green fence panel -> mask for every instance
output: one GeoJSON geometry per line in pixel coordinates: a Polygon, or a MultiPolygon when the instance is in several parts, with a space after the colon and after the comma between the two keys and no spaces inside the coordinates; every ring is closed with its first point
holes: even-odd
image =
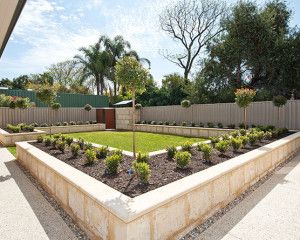
{"type": "MultiPolygon", "coordinates": [[[[94,107],[98,108],[103,107],[107,107],[109,106],[109,102],[108,97],[104,96],[92,95],[77,94],[63,93],[58,93],[57,98],[57,102],[59,102],[62,106],[63,107],[83,107],[87,104],[89,104],[94,107]]],[[[46,105],[39,100],[36,96],[36,93],[33,91],[24,90],[6,89],[0,89],[0,94],[11,95],[9,96],[27,97],[32,101],[30,102],[35,102],[37,107],[46,107],[46,105]]]]}

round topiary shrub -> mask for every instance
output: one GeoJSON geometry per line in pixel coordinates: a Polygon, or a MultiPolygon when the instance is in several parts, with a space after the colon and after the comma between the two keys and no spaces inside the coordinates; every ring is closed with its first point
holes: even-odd
{"type": "Polygon", "coordinates": [[[287,98],[281,95],[277,95],[279,96],[275,96],[273,99],[273,103],[275,105],[273,106],[280,107],[284,106],[287,102],[287,98]]]}
{"type": "Polygon", "coordinates": [[[183,169],[187,167],[191,160],[191,153],[190,153],[186,151],[184,152],[178,152],[176,153],[174,158],[178,168],[179,168],[183,169]]]}
{"type": "Polygon", "coordinates": [[[181,106],[185,108],[189,108],[191,106],[191,102],[188,100],[185,100],[181,101],[181,106]]]}
{"type": "Polygon", "coordinates": [[[92,106],[88,104],[87,103],[84,107],[84,110],[89,111],[93,110],[92,109],[92,106]]]}

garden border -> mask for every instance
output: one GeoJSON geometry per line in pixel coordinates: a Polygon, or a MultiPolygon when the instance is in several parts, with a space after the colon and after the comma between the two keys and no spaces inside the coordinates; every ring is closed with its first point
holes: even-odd
{"type": "MultiPolygon", "coordinates": [[[[63,133],[67,133],[86,132],[101,131],[105,130],[105,124],[103,123],[98,123],[96,124],[88,124],[76,125],[58,126],[51,126],[51,134],[63,133]]],[[[50,132],[50,127],[36,127],[35,129],[41,130],[47,133],[48,135],[50,132]]]]}
{"type": "Polygon", "coordinates": [[[163,239],[172,238],[183,234],[209,217],[216,211],[226,205],[282,162],[293,156],[300,147],[300,132],[291,135],[234,158],[151,191],[134,198],[130,198],[99,181],[72,167],[26,142],[17,143],[17,160],[28,169],[61,204],[66,211],[81,225],[92,238],[127,240],[128,239],[163,239]]]}
{"type": "Polygon", "coordinates": [[[35,140],[40,136],[45,134],[45,132],[41,130],[34,129],[34,131],[32,132],[26,132],[14,133],[10,133],[1,128],[0,129],[0,146],[1,144],[5,147],[15,146],[16,141],[17,142],[24,141],[28,141],[35,140]]]}

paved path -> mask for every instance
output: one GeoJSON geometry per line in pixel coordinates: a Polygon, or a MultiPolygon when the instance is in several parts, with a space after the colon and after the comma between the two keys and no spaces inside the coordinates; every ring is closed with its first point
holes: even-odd
{"type": "Polygon", "coordinates": [[[14,157],[4,148],[0,148],[0,240],[43,240],[45,239],[58,240],[77,239],[73,233],[68,227],[57,212],[52,207],[19,168],[16,164],[14,157]]]}
{"type": "Polygon", "coordinates": [[[214,240],[296,240],[300,240],[300,153],[294,159],[277,172],[268,180],[234,208],[227,213],[218,221],[200,235],[197,239],[214,240]]]}

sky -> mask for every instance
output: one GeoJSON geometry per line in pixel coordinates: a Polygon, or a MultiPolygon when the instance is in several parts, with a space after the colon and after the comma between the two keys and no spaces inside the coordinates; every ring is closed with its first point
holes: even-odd
{"type": "MultiPolygon", "coordinates": [[[[178,50],[175,42],[160,29],[159,22],[159,14],[166,6],[178,0],[59,0],[27,0],[26,4],[12,35],[0,60],[0,79],[5,77],[10,78],[16,77],[22,74],[41,73],[46,70],[51,64],[71,59],[77,54],[80,47],[86,47],[98,41],[100,35],[107,35],[112,38],[117,35],[121,35],[131,43],[132,49],[136,50],[140,56],[148,58],[151,62],[151,73],[154,77],[155,81],[159,83],[164,75],[175,72],[182,73],[182,70],[175,65],[164,58],[160,53],[166,50],[170,52],[178,50]]],[[[287,4],[293,12],[291,26],[300,25],[300,0],[286,0],[287,4]]],[[[258,4],[263,4],[266,0],[257,0],[258,4]]],[[[230,0],[228,4],[233,4],[238,0],[230,0]]]]}

